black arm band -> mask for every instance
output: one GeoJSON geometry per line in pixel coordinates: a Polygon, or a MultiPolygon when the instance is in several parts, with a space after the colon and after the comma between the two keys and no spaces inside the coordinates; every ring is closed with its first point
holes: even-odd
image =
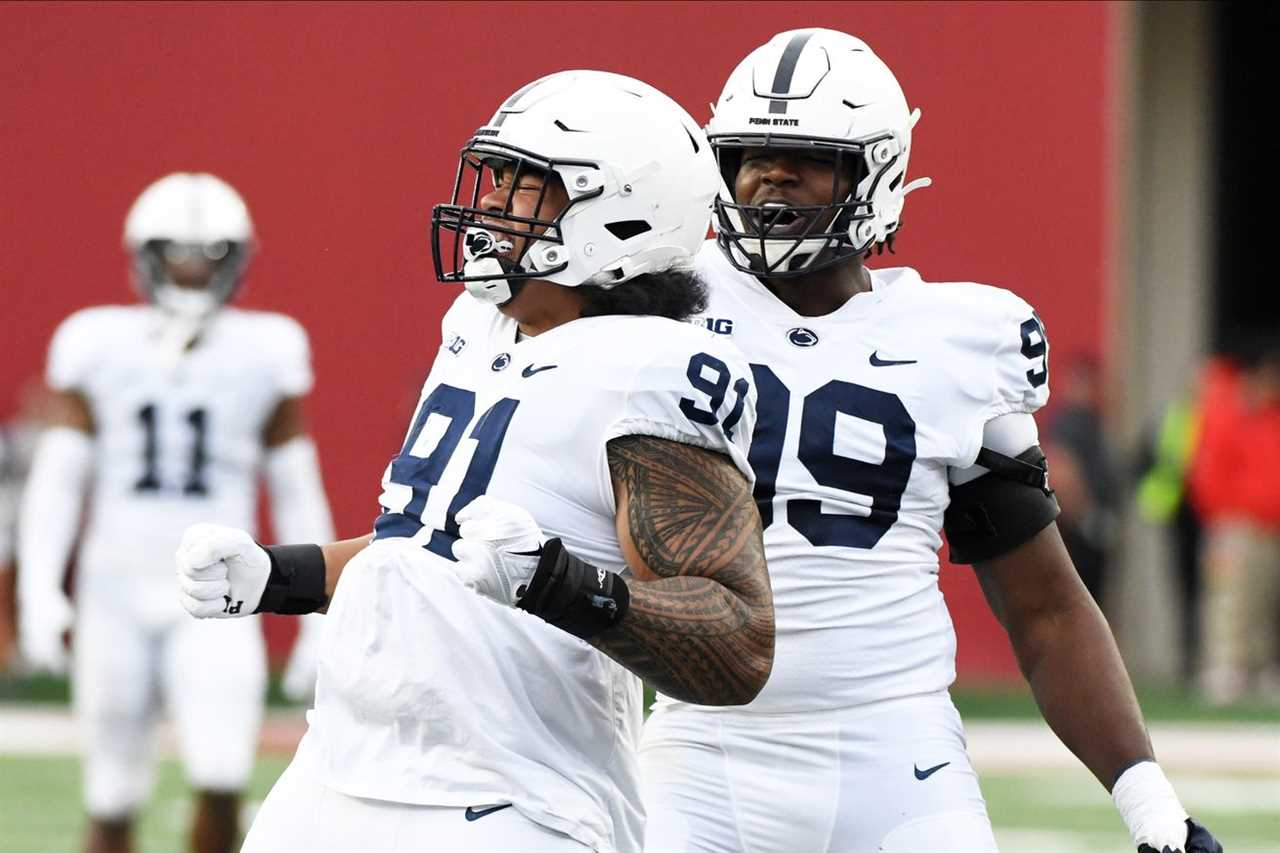
{"type": "Polygon", "coordinates": [[[538,616],[556,627],[584,640],[612,627],[622,619],[629,606],[629,589],[621,576],[596,567],[568,552],[559,538],[549,540],[543,547],[537,568],[528,586],[517,603],[519,608],[538,616]]]}
{"type": "Polygon", "coordinates": [[[325,562],[321,546],[312,544],[302,545],[263,546],[269,556],[271,565],[269,577],[260,602],[255,612],[267,612],[292,615],[311,613],[328,604],[328,597],[325,593],[325,562]]]}
{"type": "Polygon", "coordinates": [[[1028,541],[1057,518],[1060,508],[1048,484],[1047,464],[1040,448],[1036,445],[1014,458],[983,449],[977,461],[991,471],[972,481],[950,488],[950,506],[945,512],[944,527],[950,547],[950,561],[963,564],[986,561],[1004,555],[1028,541]]]}

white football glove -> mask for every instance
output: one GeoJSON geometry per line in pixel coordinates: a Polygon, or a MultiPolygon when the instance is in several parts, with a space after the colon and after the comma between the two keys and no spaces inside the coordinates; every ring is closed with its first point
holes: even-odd
{"type": "Polygon", "coordinates": [[[545,539],[539,525],[528,512],[519,506],[482,494],[457,513],[460,537],[453,545],[453,553],[456,559],[455,572],[464,585],[501,604],[515,606],[519,593],[531,580],[538,564],[540,551],[545,539]]]}
{"type": "Polygon", "coordinates": [[[217,524],[200,523],[187,527],[176,555],[178,597],[185,609],[197,618],[230,618],[250,615],[256,610],[260,602],[270,574],[270,559],[266,551],[245,531],[217,524]]]}
{"type": "Polygon", "coordinates": [[[313,700],[318,669],[319,648],[324,622],[323,614],[314,613],[299,616],[299,630],[281,680],[281,689],[287,698],[296,703],[309,703],[313,700]]]}
{"type": "Polygon", "coordinates": [[[31,598],[23,598],[20,603],[18,633],[19,652],[25,671],[63,676],[68,670],[68,655],[64,640],[64,634],[70,627],[73,621],[74,612],[68,597],[59,590],[31,598]]]}

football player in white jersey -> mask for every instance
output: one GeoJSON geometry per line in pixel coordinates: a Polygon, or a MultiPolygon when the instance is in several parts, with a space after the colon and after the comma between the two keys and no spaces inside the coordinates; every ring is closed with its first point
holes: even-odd
{"type": "MultiPolygon", "coordinates": [[[[87,850],[130,850],[132,821],[153,784],[153,729],[162,701],[175,720],[185,772],[197,795],[191,844],[196,851],[229,851],[238,839],[238,796],[253,766],[266,684],[266,662],[259,622],[195,623],[172,598],[172,555],[185,525],[207,518],[253,530],[259,476],[268,483],[274,528],[283,538],[331,536],[332,527],[314,445],[303,429],[301,402],[313,383],[307,336],[297,322],[283,315],[226,307],[241,281],[255,241],[247,207],[233,188],[208,173],[174,173],[148,186],[128,212],[124,235],[137,286],[148,304],[94,307],[77,312],[60,324],[51,344],[46,380],[53,393],[52,418],[37,447],[21,508],[19,544],[19,646],[30,666],[57,672],[67,667],[62,633],[73,623],[73,605],[63,593],[64,574],[80,525],[82,501],[88,496],[88,515],[77,555],[72,680],[74,706],[84,734],[84,791],[90,821],[87,850]]],[[[308,669],[295,647],[292,671],[308,669]]]]}
{"type": "Polygon", "coordinates": [[[643,818],[635,752],[642,715],[639,674],[687,702],[739,705],[757,695],[769,673],[773,646],[772,604],[747,454],[755,407],[749,368],[731,344],[686,321],[706,298],[691,269],[719,182],[703,131],[677,104],[641,81],[604,72],[566,71],[536,80],[514,93],[464,147],[452,203],[434,208],[433,254],[440,279],[467,285],[441,322],[442,341],[402,447],[383,474],[382,509],[371,535],[329,545],[260,547],[241,532],[204,524],[188,531],[177,557],[181,598],[195,616],[212,617],[328,607],[314,712],[298,754],[266,800],[246,840],[245,851],[362,850],[640,851],[643,818]]]}
{"type": "Polygon", "coordinates": [[[8,424],[0,424],[0,674],[5,674],[16,661],[16,628],[15,583],[13,563],[18,498],[25,475],[14,436],[8,424]]]}
{"type": "Polygon", "coordinates": [[[1155,761],[1137,703],[1108,626],[1079,580],[1053,523],[1057,514],[1032,416],[1048,395],[1048,344],[1042,323],[1027,303],[1006,290],[972,283],[930,284],[910,268],[866,269],[863,257],[892,243],[907,193],[928,181],[907,181],[906,170],[916,120],[891,72],[864,42],[836,31],[809,29],[781,33],[748,56],[730,76],[707,130],[725,179],[716,206],[716,236],[697,257],[711,295],[703,323],[737,343],[750,360],[758,392],[758,415],[751,453],[778,618],[776,662],[764,692],[743,708],[702,708],[663,697],[646,725],[641,755],[649,817],[647,851],[849,852],[994,851],[993,834],[948,688],[954,677],[955,636],[938,584],[940,533],[946,529],[953,561],[973,564],[1050,726],[1110,791],[1139,849],[1205,853],[1220,849],[1204,829],[1190,821],[1155,761]]]}

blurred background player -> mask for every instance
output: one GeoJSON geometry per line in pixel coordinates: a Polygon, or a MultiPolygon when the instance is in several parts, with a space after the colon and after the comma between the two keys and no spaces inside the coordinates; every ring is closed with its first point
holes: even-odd
{"type": "Polygon", "coordinates": [[[751,453],[777,612],[777,653],[772,677],[759,697],[743,708],[698,708],[662,697],[646,725],[642,749],[650,851],[995,851],[996,843],[949,688],[955,677],[955,633],[938,584],[940,535],[945,525],[952,562],[973,563],[988,602],[1005,627],[1043,715],[1061,739],[1108,789],[1141,853],[1216,853],[1221,849],[1205,829],[1190,821],[1154,758],[1136,700],[1109,628],[1073,566],[1053,521],[1058,515],[1032,415],[1048,398],[1049,346],[1042,322],[1025,301],[1005,290],[971,283],[928,284],[911,268],[866,269],[863,257],[892,246],[907,192],[929,182],[905,177],[916,120],[891,70],[860,40],[832,30],[808,29],[780,33],[741,62],[727,81],[707,130],[725,179],[716,207],[717,239],[704,245],[697,263],[710,291],[706,325],[729,333],[751,362],[758,390],[758,415],[751,453]]]}
{"type": "Polygon", "coordinates": [[[31,376],[21,387],[17,410],[13,417],[0,424],[0,673],[18,669],[15,566],[18,518],[22,495],[40,434],[52,412],[51,404],[57,399],[40,376],[31,376]]]}
{"type": "Polygon", "coordinates": [[[1124,485],[1116,464],[1116,454],[1107,436],[1103,417],[1102,372],[1095,358],[1085,356],[1059,361],[1065,364],[1065,392],[1046,428],[1043,446],[1048,465],[1054,472],[1054,486],[1061,512],[1056,522],[1068,553],[1085,586],[1100,607],[1104,607],[1109,557],[1114,549],[1117,527],[1117,509],[1123,494],[1124,485]]]}
{"type": "Polygon", "coordinates": [[[208,524],[189,528],[177,558],[183,604],[198,618],[220,618],[254,611],[300,612],[328,606],[315,708],[298,752],[258,812],[244,850],[639,851],[643,817],[635,752],[641,720],[641,685],[627,669],[694,703],[741,704],[757,694],[768,676],[773,650],[772,604],[746,453],[755,410],[747,366],[734,347],[686,321],[706,297],[690,270],[717,186],[715,164],[701,130],[678,104],[639,80],[601,72],[568,70],[533,81],[510,96],[463,148],[453,200],[433,211],[433,252],[441,280],[467,285],[443,318],[439,348],[403,446],[383,473],[382,507],[371,536],[320,546],[259,546],[243,532],[208,524]]]}
{"type": "Polygon", "coordinates": [[[1275,699],[1280,693],[1280,375],[1280,330],[1268,329],[1241,343],[1237,357],[1211,359],[1204,372],[1198,435],[1190,472],[1191,498],[1204,524],[1201,563],[1203,590],[1200,619],[1202,650],[1199,660],[1201,689],[1212,703],[1225,704],[1252,694],[1275,699]]]}
{"type": "Polygon", "coordinates": [[[14,451],[6,431],[0,428],[0,677],[8,672],[16,659],[15,588],[13,566],[13,556],[16,526],[16,511],[18,480],[15,471],[14,451]]]}
{"type": "Polygon", "coordinates": [[[1139,476],[1135,496],[1136,508],[1145,522],[1162,527],[1165,533],[1163,540],[1178,586],[1178,622],[1180,629],[1178,670],[1185,686],[1197,686],[1201,650],[1200,613],[1203,584],[1200,557],[1203,525],[1191,499],[1189,485],[1201,415],[1198,383],[1189,382],[1186,390],[1172,397],[1165,405],[1156,423],[1145,432],[1137,452],[1136,469],[1139,476]]]}
{"type": "MultiPolygon", "coordinates": [[[[247,781],[256,750],[267,676],[263,637],[257,619],[223,623],[195,622],[172,598],[172,556],[184,524],[212,518],[250,530],[255,527],[258,477],[266,475],[276,536],[285,540],[329,539],[332,527],[314,444],[304,431],[301,402],[313,383],[306,332],[284,315],[229,308],[255,247],[249,211],[233,187],[207,173],[174,173],[147,187],[127,214],[124,235],[136,286],[148,305],[92,307],[73,314],[58,327],[50,348],[46,380],[52,392],[47,423],[36,450],[21,510],[19,538],[19,647],[29,668],[59,673],[68,666],[63,634],[74,624],[72,693],[84,741],[84,797],[90,820],[87,851],[130,850],[133,819],[153,785],[153,728],[162,702],[173,715],[188,780],[197,793],[191,846],[200,853],[232,850],[238,838],[238,793],[247,781]],[[62,587],[86,497],[89,509],[77,558],[74,610],[62,587]]],[[[310,667],[297,660],[294,675],[310,667]]]]}
{"type": "Polygon", "coordinates": [[[15,587],[13,566],[16,537],[16,518],[22,484],[25,479],[25,465],[21,464],[17,441],[6,423],[0,426],[0,675],[7,673],[16,661],[15,587]]]}

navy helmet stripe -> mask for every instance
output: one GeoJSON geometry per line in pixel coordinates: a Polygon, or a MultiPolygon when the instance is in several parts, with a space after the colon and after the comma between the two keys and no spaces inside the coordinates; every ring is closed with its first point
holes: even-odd
{"type": "Polygon", "coordinates": [[[529,90],[543,82],[542,78],[531,82],[518,90],[511,96],[507,100],[502,107],[511,107],[529,90]]]}
{"type": "Polygon", "coordinates": [[[531,89],[542,82],[544,78],[540,78],[527,84],[518,90],[506,100],[500,108],[497,115],[491,126],[501,126],[508,114],[508,108],[513,107],[518,100],[531,89]]]}
{"type": "MultiPolygon", "coordinates": [[[[793,36],[785,48],[775,73],[771,94],[776,95],[783,95],[789,93],[791,83],[798,60],[807,42],[812,36],[813,32],[800,32],[793,36]]],[[[770,101],[769,112],[773,114],[786,114],[786,100],[775,100],[770,101]]]]}

